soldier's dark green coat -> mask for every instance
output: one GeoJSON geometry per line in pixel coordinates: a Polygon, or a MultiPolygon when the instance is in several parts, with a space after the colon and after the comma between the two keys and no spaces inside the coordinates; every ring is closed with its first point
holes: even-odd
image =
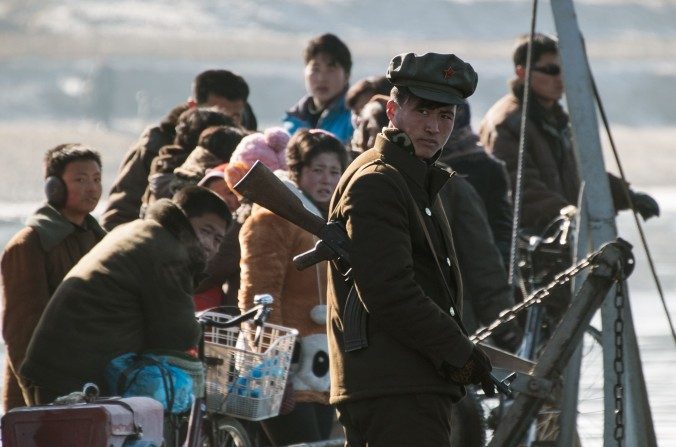
{"type": "Polygon", "coordinates": [[[429,227],[443,229],[444,238],[438,237],[441,233],[431,231],[436,251],[451,287],[457,304],[456,315],[461,311],[462,285],[452,244],[442,241],[450,236],[448,225],[432,206],[439,191],[449,178],[448,172],[424,162],[388,140],[383,134],[379,134],[374,148],[363,153],[350,165],[340,181],[330,207],[330,218],[344,221],[351,240],[350,253],[354,280],[361,299],[368,312],[368,347],[346,354],[343,349],[343,322],[341,318],[349,287],[333,265],[329,270],[328,303],[328,327],[331,368],[331,403],[335,404],[357,399],[408,393],[444,393],[456,400],[464,395],[463,388],[444,379],[449,368],[462,368],[472,351],[472,343],[463,335],[458,324],[449,311],[453,303],[444,286],[414,207],[419,207],[429,227]],[[406,189],[407,185],[414,199],[414,204],[406,189]]]}

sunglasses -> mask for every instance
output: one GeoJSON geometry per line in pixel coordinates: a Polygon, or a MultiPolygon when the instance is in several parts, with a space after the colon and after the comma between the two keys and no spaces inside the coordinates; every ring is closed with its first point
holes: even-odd
{"type": "Polygon", "coordinates": [[[548,65],[537,67],[532,67],[532,71],[534,71],[542,73],[546,75],[552,76],[556,76],[561,74],[561,68],[559,65],[555,64],[548,64],[548,65]]]}

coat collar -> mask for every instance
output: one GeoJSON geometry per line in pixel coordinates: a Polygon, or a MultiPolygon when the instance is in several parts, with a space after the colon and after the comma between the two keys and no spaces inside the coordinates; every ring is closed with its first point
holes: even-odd
{"type": "Polygon", "coordinates": [[[377,135],[376,141],[373,150],[377,151],[380,155],[380,159],[393,166],[406,177],[423,190],[426,191],[431,199],[435,197],[448,180],[452,174],[438,167],[434,164],[430,165],[406,151],[388,139],[383,133],[377,135]]]}
{"type": "Polygon", "coordinates": [[[68,236],[80,228],[92,231],[99,240],[103,238],[106,233],[93,216],[87,215],[85,219],[85,223],[83,227],[79,227],[68,220],[57,210],[50,205],[46,205],[39,209],[27,220],[26,225],[36,230],[43,250],[49,252],[68,236]]]}
{"type": "Polygon", "coordinates": [[[145,220],[153,220],[157,222],[183,245],[187,251],[191,269],[195,276],[196,284],[203,278],[202,274],[206,267],[206,256],[203,249],[200,244],[189,220],[180,208],[173,202],[169,199],[160,199],[152,204],[148,209],[145,216],[145,220]]]}
{"type": "Polygon", "coordinates": [[[309,120],[311,116],[319,117],[326,116],[335,111],[342,111],[347,110],[345,99],[345,95],[348,88],[347,85],[344,90],[330,103],[323,110],[318,110],[314,108],[314,104],[311,95],[306,95],[300,99],[300,101],[286,112],[290,115],[295,116],[304,121],[309,120]]]}
{"type": "MultiPolygon", "coordinates": [[[[558,101],[550,109],[546,109],[537,101],[532,90],[529,99],[529,104],[528,119],[541,126],[548,125],[556,129],[565,129],[568,125],[569,120],[567,115],[558,101]]],[[[520,105],[523,101],[525,87],[522,82],[512,81],[511,87],[512,93],[517,99],[520,105]]]]}

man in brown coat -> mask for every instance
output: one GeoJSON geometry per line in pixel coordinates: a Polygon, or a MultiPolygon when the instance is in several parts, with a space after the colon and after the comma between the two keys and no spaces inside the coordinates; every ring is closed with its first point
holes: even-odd
{"type": "MultiPolygon", "coordinates": [[[[528,118],[526,125],[527,143],[524,155],[522,210],[521,222],[523,227],[534,232],[541,232],[547,224],[559,215],[559,211],[566,206],[577,204],[580,181],[571,141],[568,116],[559,102],[563,94],[563,88],[557,42],[546,35],[536,34],[533,40],[532,51],[531,87],[528,118]]],[[[523,100],[528,40],[527,36],[519,41],[513,55],[516,77],[511,81],[512,92],[501,99],[487,112],[480,129],[480,138],[487,151],[505,162],[512,181],[512,189],[516,185],[521,117],[521,104],[523,100]]],[[[656,201],[646,194],[629,191],[636,209],[644,219],[659,215],[659,207],[656,201]]],[[[624,194],[621,179],[609,174],[610,187],[616,210],[627,209],[629,205],[624,194]]]]}
{"type": "Polygon", "coordinates": [[[115,229],[74,266],[54,293],[40,320],[28,347],[20,372],[25,395],[31,405],[44,405],[58,397],[81,389],[86,382],[97,383],[104,396],[111,392],[104,378],[104,371],[110,361],[121,354],[165,351],[196,352],[200,328],[195,318],[192,297],[194,286],[200,279],[207,261],[215,254],[231,220],[226,204],[215,194],[205,188],[190,186],[181,190],[171,199],[162,199],[149,208],[146,217],[115,229]]]}
{"type": "Polygon", "coordinates": [[[141,208],[141,200],[146,190],[152,162],[163,146],[172,144],[176,135],[175,128],[180,114],[190,108],[197,107],[214,108],[230,117],[236,124],[252,130],[256,128],[255,117],[247,101],[249,90],[248,84],[242,77],[227,70],[207,70],[196,77],[193,83],[193,96],[187,103],[175,107],[161,124],[147,128],[136,143],[130,148],[123,160],[109,195],[107,207],[101,219],[103,226],[109,231],[118,225],[137,219],[141,208]]]}
{"type": "Polygon", "coordinates": [[[106,234],[89,213],[96,207],[101,195],[101,161],[98,153],[84,146],[68,144],[59,146],[47,152],[45,159],[48,199],[48,203],[37,211],[28,219],[27,226],[14,236],[5,248],[1,263],[3,294],[3,336],[7,349],[7,359],[2,397],[4,411],[26,405],[17,378],[18,369],[23,361],[31,336],[50,298],[68,271],[106,234]]]}
{"type": "Polygon", "coordinates": [[[391,60],[387,75],[394,87],[386,108],[390,126],[377,136],[375,146],[355,159],[341,179],[330,206],[330,219],[344,223],[351,241],[349,250],[353,281],[346,282],[338,266],[332,265],[329,271],[328,300],[328,328],[331,369],[331,403],[337,406],[340,421],[344,427],[348,445],[352,447],[411,446],[449,447],[451,404],[464,396],[464,384],[481,383],[488,394],[493,392],[488,359],[468,338],[462,327],[462,284],[452,241],[451,231],[437,195],[451,174],[433,165],[453,129],[455,105],[474,92],[478,77],[472,67],[455,56],[430,53],[420,56],[408,52],[391,60]],[[366,313],[366,326],[349,317],[362,305],[366,313]]]}

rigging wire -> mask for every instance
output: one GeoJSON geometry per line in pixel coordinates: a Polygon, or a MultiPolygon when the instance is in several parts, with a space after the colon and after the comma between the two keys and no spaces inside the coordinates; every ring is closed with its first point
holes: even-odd
{"type": "Polygon", "coordinates": [[[515,282],[517,263],[517,249],[518,233],[520,225],[520,218],[522,205],[523,185],[523,174],[524,156],[526,144],[526,125],[528,117],[531,75],[532,51],[532,45],[535,32],[537,15],[537,0],[533,0],[532,4],[530,32],[527,49],[526,70],[521,118],[516,180],[514,191],[514,207],[512,225],[512,230],[510,248],[509,271],[509,285],[514,286],[515,282]]]}
{"type": "Polygon", "coordinates": [[[668,321],[674,343],[676,344],[676,333],[673,322],[665,298],[661,283],[657,274],[654,262],[645,235],[632,199],[628,187],[623,167],[621,163],[614,139],[611,132],[609,122],[593,75],[590,67],[589,72],[593,93],[595,97],[597,105],[618,169],[622,182],[622,190],[630,206],[636,226],[640,236],[641,242],[646,254],[652,276],[655,282],[658,293],[668,321]]]}

